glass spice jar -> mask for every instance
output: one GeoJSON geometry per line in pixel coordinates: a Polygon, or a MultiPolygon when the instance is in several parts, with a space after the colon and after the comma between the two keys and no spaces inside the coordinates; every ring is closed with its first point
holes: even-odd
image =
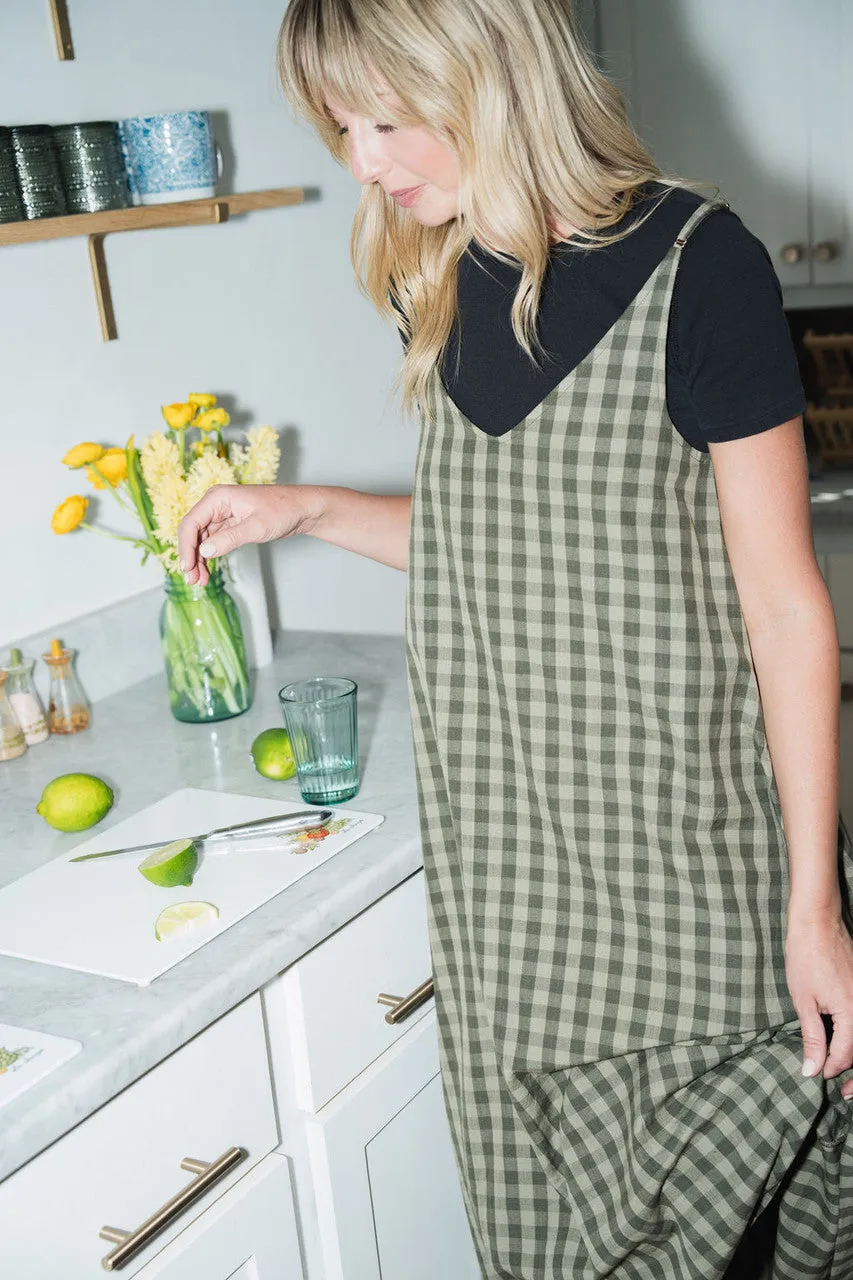
{"type": "Polygon", "coordinates": [[[50,681],[48,715],[48,728],[52,734],[73,734],[89,728],[89,709],[77,676],[72,665],[75,650],[63,647],[59,639],[52,639],[50,651],[42,656],[50,671],[50,681]]]}
{"type": "Polygon", "coordinates": [[[5,685],[7,680],[7,676],[5,671],[0,670],[0,761],[5,761],[17,758],[26,752],[27,746],[23,731],[17,719],[7,696],[5,685]]]}
{"type": "Polygon", "coordinates": [[[20,649],[14,647],[10,653],[9,663],[5,670],[8,679],[7,690],[9,701],[23,731],[28,746],[36,745],[48,739],[49,731],[44,711],[32,678],[34,661],[25,661],[20,649]]]}

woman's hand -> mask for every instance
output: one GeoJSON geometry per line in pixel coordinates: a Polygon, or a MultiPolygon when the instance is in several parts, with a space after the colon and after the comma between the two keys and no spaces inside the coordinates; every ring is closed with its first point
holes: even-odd
{"type": "MultiPolygon", "coordinates": [[[[839,915],[819,915],[801,918],[789,913],[785,950],[787,983],[801,1024],[804,1056],[804,1075],[817,1075],[823,1067],[824,1078],[835,1077],[853,1065],[853,940],[839,915]],[[830,1049],[827,1057],[826,1031],[820,1015],[829,1015],[833,1025],[830,1049]],[[814,1064],[812,1069],[805,1070],[809,1063],[814,1064]]],[[[853,1098],[853,1079],[842,1086],[842,1097],[853,1098]]]]}
{"type": "Polygon", "coordinates": [[[181,568],[188,584],[205,585],[210,578],[206,560],[224,555],[245,543],[259,543],[311,530],[321,514],[311,496],[319,492],[307,486],[293,485],[214,485],[193,507],[181,521],[178,530],[178,551],[181,568]]]}

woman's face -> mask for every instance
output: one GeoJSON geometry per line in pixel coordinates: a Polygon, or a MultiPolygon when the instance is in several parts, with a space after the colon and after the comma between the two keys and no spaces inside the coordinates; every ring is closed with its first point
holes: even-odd
{"type": "Polygon", "coordinates": [[[327,99],[327,108],[342,130],[348,147],[350,168],[356,180],[363,184],[377,183],[418,221],[427,226],[437,226],[459,216],[459,161],[454,151],[423,126],[396,126],[351,112],[334,100],[327,99]]]}

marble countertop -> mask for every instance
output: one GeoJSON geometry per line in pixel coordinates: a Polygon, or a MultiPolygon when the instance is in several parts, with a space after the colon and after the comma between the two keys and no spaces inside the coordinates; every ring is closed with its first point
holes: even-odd
{"type": "Polygon", "coordinates": [[[253,767],[248,748],[258,731],[281,723],[276,691],[288,681],[318,674],[343,674],[357,681],[361,786],[353,806],[386,817],[378,828],[213,939],[147,987],[0,955],[0,1021],[82,1041],[83,1051],[0,1109],[0,1180],[11,1173],[228,1010],[422,866],[403,637],[286,632],[279,635],[273,664],[255,673],[254,705],[244,716],[207,726],[178,724],[168,709],[164,676],[153,677],[94,704],[91,729],[69,738],[53,737],[15,761],[0,763],[0,886],[11,882],[93,834],[63,835],[50,830],[33,810],[47,781],[63,772],[84,771],[103,777],[115,790],[115,803],[99,832],[177,789],[195,787],[302,802],[295,779],[277,783],[260,777],[253,767]]]}

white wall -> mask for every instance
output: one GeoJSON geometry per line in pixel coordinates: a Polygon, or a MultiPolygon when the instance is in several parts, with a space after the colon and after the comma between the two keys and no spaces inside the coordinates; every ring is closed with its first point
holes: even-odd
{"type": "MultiPolygon", "coordinates": [[[[219,112],[217,132],[232,166],[226,190],[315,185],[321,198],[300,207],[254,213],[221,226],[146,231],[108,237],[105,243],[119,336],[112,344],[101,340],[84,238],[0,248],[0,475],[3,509],[3,585],[0,594],[0,651],[10,643],[143,592],[158,584],[160,569],[139,566],[136,549],[81,531],[59,538],[48,528],[53,507],[69,493],[90,491],[84,479],[59,462],[66,449],[82,439],[122,445],[132,431],[139,440],[163,425],[158,406],[207,389],[223,398],[243,426],[270,422],[283,431],[282,481],[350,485],[382,493],[409,489],[417,441],[417,426],[402,417],[390,389],[401,358],[399,339],[357,291],[349,259],[349,231],[359,189],[349,174],[335,164],[306,127],[295,122],[276,82],[273,51],[285,0],[146,0],[145,4],[109,4],[102,0],[68,0],[76,60],[63,63],[56,58],[47,4],[0,0],[0,123],[62,123],[198,108],[219,112]]],[[[304,537],[271,547],[273,614],[285,628],[401,632],[406,575],[304,537]]],[[[118,528],[109,494],[92,504],[118,528]]]]}

